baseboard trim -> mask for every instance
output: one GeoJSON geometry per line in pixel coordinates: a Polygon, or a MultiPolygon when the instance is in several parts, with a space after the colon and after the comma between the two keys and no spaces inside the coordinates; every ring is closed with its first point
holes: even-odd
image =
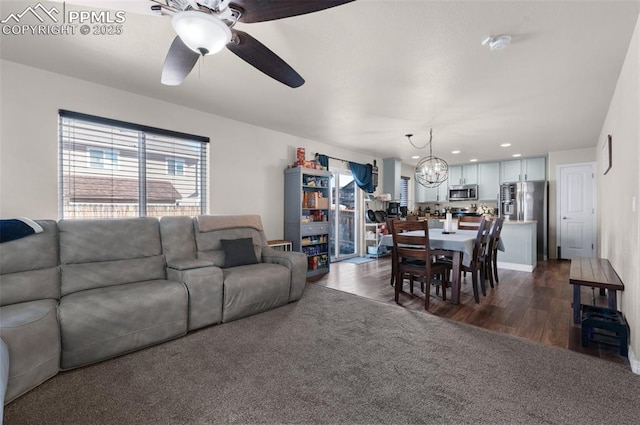
{"type": "Polygon", "coordinates": [[[533,272],[536,266],[537,265],[530,265],[514,263],[498,262],[497,264],[498,268],[500,268],[510,270],[529,272],[533,272]]]}
{"type": "Polygon", "coordinates": [[[635,355],[631,346],[629,346],[628,353],[628,357],[632,372],[636,374],[640,375],[640,359],[638,359],[635,355]]]}

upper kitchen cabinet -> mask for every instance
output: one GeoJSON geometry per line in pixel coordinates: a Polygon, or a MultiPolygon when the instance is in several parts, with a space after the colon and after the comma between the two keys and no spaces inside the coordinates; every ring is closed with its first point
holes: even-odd
{"type": "Polygon", "coordinates": [[[498,196],[500,183],[500,162],[494,162],[492,163],[482,163],[478,164],[478,196],[479,200],[498,200],[498,196]]]}
{"type": "Polygon", "coordinates": [[[448,191],[446,182],[434,188],[428,188],[424,186],[417,182],[415,182],[415,203],[434,202],[443,202],[447,200],[448,191]]]}
{"type": "Polygon", "coordinates": [[[478,184],[478,164],[463,164],[465,165],[450,166],[449,171],[448,186],[462,185],[467,184],[478,184]]]}
{"type": "Polygon", "coordinates": [[[503,161],[501,164],[502,171],[501,176],[501,183],[524,181],[529,181],[546,180],[546,157],[538,157],[536,158],[528,158],[520,160],[515,160],[503,161]]]}

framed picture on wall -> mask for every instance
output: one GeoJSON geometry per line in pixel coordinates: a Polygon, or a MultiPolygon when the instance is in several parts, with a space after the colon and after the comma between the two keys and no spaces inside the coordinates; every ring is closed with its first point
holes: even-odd
{"type": "Polygon", "coordinates": [[[607,174],[610,169],[611,169],[612,165],[612,136],[608,134],[607,140],[602,148],[603,166],[603,174],[607,174]]]}

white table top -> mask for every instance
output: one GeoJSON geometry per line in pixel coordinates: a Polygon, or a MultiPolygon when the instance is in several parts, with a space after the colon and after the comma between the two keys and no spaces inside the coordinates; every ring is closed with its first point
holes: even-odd
{"type": "MultiPolygon", "coordinates": [[[[429,229],[429,241],[431,249],[441,249],[455,251],[459,251],[463,253],[462,264],[466,266],[470,265],[472,255],[476,237],[478,232],[475,230],[458,230],[454,233],[444,234],[442,229],[429,229]]],[[[382,235],[380,243],[389,247],[393,246],[392,234],[382,235]]],[[[409,235],[422,235],[422,231],[412,231],[406,233],[409,235]]],[[[498,249],[504,252],[504,246],[500,239],[498,249]]]]}

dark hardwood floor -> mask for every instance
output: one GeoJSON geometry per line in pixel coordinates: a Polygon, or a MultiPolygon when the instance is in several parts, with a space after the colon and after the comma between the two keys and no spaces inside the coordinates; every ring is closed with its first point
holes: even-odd
{"type": "MultiPolygon", "coordinates": [[[[470,275],[463,279],[460,305],[454,305],[435,295],[435,288],[431,290],[429,314],[508,334],[517,335],[546,345],[570,350],[628,365],[628,358],[619,355],[613,348],[592,346],[587,348],[581,346],[581,327],[572,323],[572,287],[569,283],[570,261],[550,260],[539,263],[533,273],[499,269],[500,282],[494,289],[487,284],[487,296],[480,299],[480,304],[474,303],[470,275]]],[[[309,282],[395,305],[393,288],[390,284],[391,262],[388,256],[361,264],[342,262],[331,263],[331,272],[309,282]]],[[[400,304],[406,308],[424,312],[424,295],[417,283],[413,294],[409,293],[408,283],[405,283],[404,291],[400,296],[400,304]]],[[[582,303],[592,299],[592,291],[588,288],[582,288],[582,303]]],[[[596,304],[606,306],[606,298],[596,291],[596,304]]]]}

